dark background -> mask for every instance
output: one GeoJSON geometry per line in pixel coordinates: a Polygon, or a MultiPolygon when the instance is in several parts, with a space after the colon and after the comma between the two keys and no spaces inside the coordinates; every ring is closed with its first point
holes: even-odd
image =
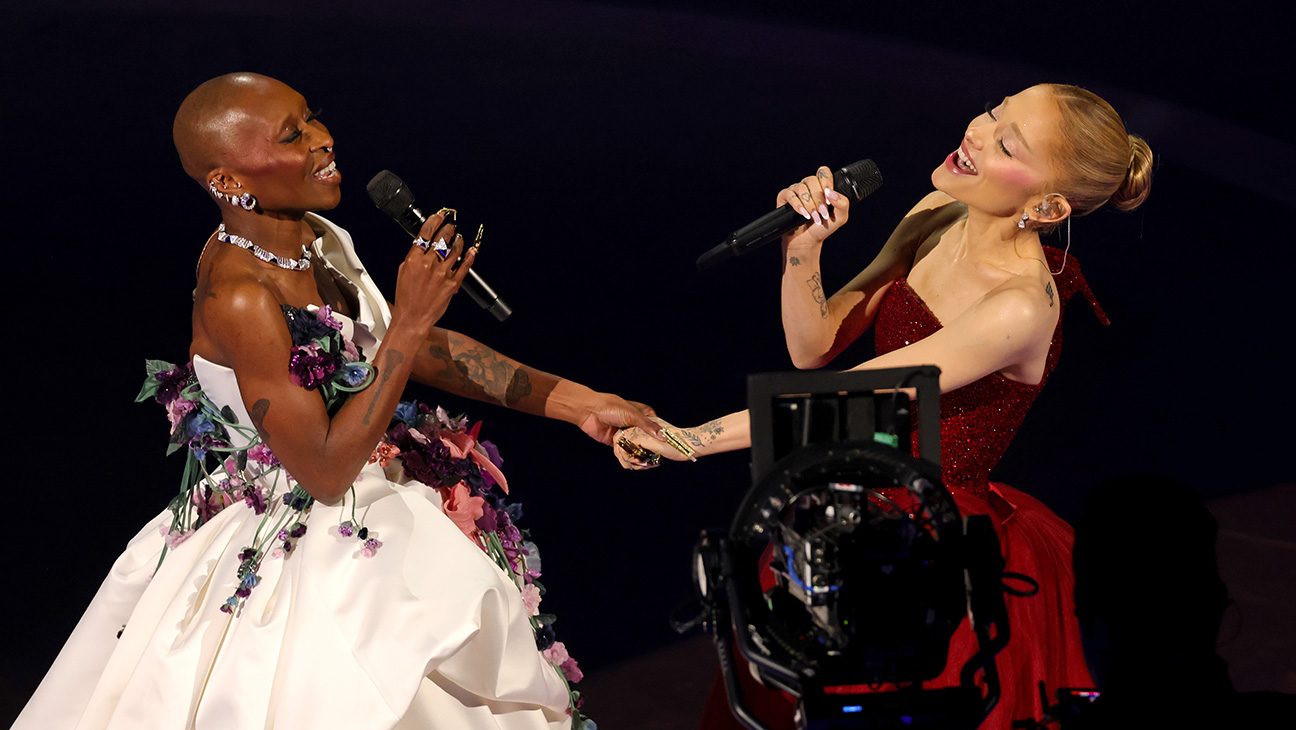
{"type": "MultiPolygon", "coordinates": [[[[170,141],[170,121],[182,96],[207,77],[250,69],[283,79],[320,107],[336,141],[345,197],[330,218],[350,230],[377,283],[390,294],[407,239],[367,201],[362,185],[383,167],[402,175],[426,209],[452,204],[469,224],[488,223],[478,268],[516,310],[500,325],[462,296],[442,322],[529,364],[648,403],[677,424],[697,423],[743,406],[747,373],[790,369],[778,318],[778,256],[770,249],[702,274],[693,258],[769,207],[778,188],[816,169],[872,156],[887,180],[825,249],[825,280],[835,289],[865,265],[984,103],[1043,80],[1084,84],[1109,99],[1158,154],[1152,198],[1133,215],[1103,211],[1075,222],[1073,249],[1115,325],[1103,329],[1077,300],[1068,312],[1063,362],[995,476],[1038,495],[1065,517],[1074,516],[1092,486],[1110,475],[1143,469],[1185,478],[1213,497],[1291,482],[1289,363],[1293,146],[1290,38],[1268,6],[1233,2],[1225,13],[1111,3],[757,4],[733,2],[601,3],[243,2],[177,4],[159,1],[69,3],[4,12],[0,159],[4,183],[9,335],[5,504],[9,550],[0,669],[0,720],[11,716],[33,690],[126,540],[165,504],[179,479],[180,459],[163,459],[167,423],[156,404],[132,405],[147,357],[178,360],[187,352],[193,265],[218,216],[208,195],[183,176],[170,141]]],[[[424,396],[485,420],[546,560],[547,607],[559,615],[558,632],[589,672],[671,643],[665,615],[689,592],[687,559],[700,528],[725,524],[747,484],[745,452],[643,473],[622,473],[608,452],[571,427],[427,392],[424,396]]],[[[863,341],[836,363],[846,368],[870,356],[863,341]]],[[[1131,493],[1121,509],[1157,510],[1131,493]]]]}

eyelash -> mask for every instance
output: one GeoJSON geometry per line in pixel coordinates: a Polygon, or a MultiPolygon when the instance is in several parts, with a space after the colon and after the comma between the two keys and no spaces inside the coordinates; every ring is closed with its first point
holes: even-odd
{"type": "MultiPolygon", "coordinates": [[[[322,112],[322,109],[317,109],[309,112],[304,121],[308,124],[319,118],[322,112]]],[[[301,136],[301,129],[295,129],[288,137],[283,140],[284,143],[289,143],[297,141],[301,136]]]]}
{"type": "MultiPolygon", "coordinates": [[[[998,121],[998,117],[993,113],[994,106],[993,102],[986,102],[985,107],[985,112],[993,121],[998,121]]],[[[1011,158],[1013,155],[1007,149],[1002,139],[997,140],[997,142],[1004,154],[1011,158]]]]}

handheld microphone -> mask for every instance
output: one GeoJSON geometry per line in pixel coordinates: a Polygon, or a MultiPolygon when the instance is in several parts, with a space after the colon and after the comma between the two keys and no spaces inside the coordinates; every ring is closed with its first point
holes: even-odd
{"type": "MultiPolygon", "coordinates": [[[[396,175],[390,171],[384,170],[373,177],[366,186],[369,197],[377,207],[392,218],[410,237],[417,237],[427,217],[414,205],[414,197],[408,186],[396,175]]],[[[502,321],[510,316],[511,309],[478,274],[470,269],[461,286],[481,308],[488,310],[497,320],[502,321]]]]}
{"type": "MultiPolygon", "coordinates": [[[[747,225],[735,231],[721,244],[707,251],[698,258],[696,263],[698,270],[704,270],[721,262],[747,253],[780,238],[783,234],[806,223],[806,219],[790,206],[786,204],[747,225]]],[[[882,176],[876,164],[870,159],[864,159],[835,171],[833,188],[837,193],[846,195],[854,202],[859,202],[882,186],[882,176]]]]}

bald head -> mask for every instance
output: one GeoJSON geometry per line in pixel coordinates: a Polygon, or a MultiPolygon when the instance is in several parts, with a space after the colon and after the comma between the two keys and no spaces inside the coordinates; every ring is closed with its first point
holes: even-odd
{"type": "Polygon", "coordinates": [[[250,72],[236,72],[213,78],[201,84],[186,97],[180,106],[173,123],[173,140],[186,174],[205,186],[207,182],[206,177],[212,169],[230,162],[237,147],[240,133],[248,121],[257,118],[254,111],[258,98],[286,91],[296,94],[289,87],[276,79],[250,72]]]}

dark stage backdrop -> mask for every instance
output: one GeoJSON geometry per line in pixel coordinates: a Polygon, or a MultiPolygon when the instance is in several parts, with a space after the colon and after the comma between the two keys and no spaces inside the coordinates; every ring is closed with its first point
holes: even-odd
{"type": "MultiPolygon", "coordinates": [[[[1095,3],[1074,4],[952,3],[914,11],[825,5],[526,3],[174,3],[160,2],[66,3],[5,13],[2,56],[7,310],[5,534],[8,542],[0,721],[24,703],[125,542],[168,501],[179,478],[179,459],[165,459],[166,420],[156,404],[132,405],[146,358],[181,359],[187,354],[193,263],[218,218],[210,197],[182,174],[169,138],[173,110],[195,84],[229,70],[254,70],[283,79],[323,109],[345,177],[343,203],[328,216],[351,231],[371,272],[389,294],[408,240],[366,200],[362,184],[383,167],[404,176],[427,209],[449,204],[488,229],[478,268],[517,311],[501,325],[461,296],[442,322],[538,367],[649,403],[676,423],[693,424],[743,406],[746,373],[790,369],[778,320],[778,256],[769,249],[705,274],[694,271],[693,258],[772,205],[775,191],[818,166],[874,157],[887,181],[825,249],[825,279],[838,287],[867,263],[984,103],[1043,80],[1085,84],[1109,98],[1159,155],[1152,199],[1132,216],[1106,211],[1074,223],[1074,250],[1115,324],[1103,329],[1079,302],[1068,311],[1063,362],[997,474],[1070,516],[1103,477],[1137,468],[1178,475],[1217,495],[1288,481],[1291,396],[1283,387],[1291,302],[1290,220],[1296,153],[1283,111],[1292,107],[1291,87],[1277,75],[1288,41],[1242,3],[1223,19],[1095,3]]],[[[545,555],[548,608],[560,615],[559,634],[590,670],[670,642],[666,615],[689,592],[688,557],[700,528],[725,524],[747,484],[745,453],[640,473],[623,473],[606,450],[568,426],[428,392],[422,396],[484,420],[545,555]]],[[[871,354],[861,342],[837,363],[852,366],[871,354]]],[[[1133,493],[1118,509],[1156,510],[1133,493]]]]}

